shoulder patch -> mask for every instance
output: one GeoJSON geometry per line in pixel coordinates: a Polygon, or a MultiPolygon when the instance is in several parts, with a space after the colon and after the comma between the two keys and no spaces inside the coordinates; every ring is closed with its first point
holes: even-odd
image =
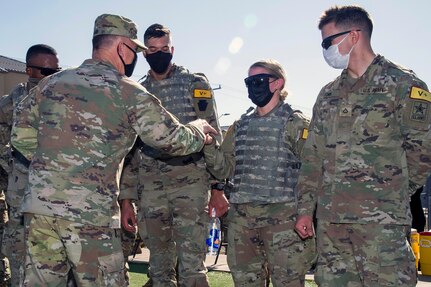
{"type": "Polygon", "coordinates": [[[410,96],[409,96],[411,99],[415,99],[431,102],[431,93],[423,89],[416,87],[412,87],[411,89],[410,96]]]}
{"type": "Polygon", "coordinates": [[[301,139],[306,140],[308,136],[308,130],[307,128],[303,128],[301,135],[301,139]]]}
{"type": "Polygon", "coordinates": [[[210,90],[199,89],[195,89],[193,94],[194,98],[203,98],[210,99],[212,98],[212,94],[210,90]]]}
{"type": "Polygon", "coordinates": [[[429,105],[430,104],[419,101],[414,101],[412,106],[410,115],[410,119],[415,121],[424,122],[427,120],[427,116],[429,112],[429,105]]]}
{"type": "Polygon", "coordinates": [[[208,104],[207,100],[199,100],[197,106],[198,104],[199,111],[203,112],[206,111],[208,104]]]}

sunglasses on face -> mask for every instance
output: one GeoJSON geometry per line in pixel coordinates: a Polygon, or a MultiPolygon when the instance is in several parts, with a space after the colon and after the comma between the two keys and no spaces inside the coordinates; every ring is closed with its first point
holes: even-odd
{"type": "Polygon", "coordinates": [[[50,68],[43,67],[37,66],[33,66],[29,65],[26,67],[34,68],[40,70],[41,74],[45,76],[48,76],[53,74],[59,71],[61,71],[61,68],[54,69],[50,68]]]}
{"type": "Polygon", "coordinates": [[[250,76],[244,79],[246,87],[248,88],[250,87],[254,87],[256,88],[261,86],[265,84],[266,85],[270,83],[271,83],[277,79],[274,75],[268,74],[259,74],[251,76],[250,76]],[[269,79],[272,78],[276,78],[276,79],[270,82],[269,79]]]}
{"type": "Polygon", "coordinates": [[[348,34],[349,33],[353,31],[362,31],[360,30],[348,30],[350,31],[346,31],[342,32],[329,36],[324,39],[323,40],[321,44],[322,48],[327,49],[332,45],[332,41],[336,38],[342,35],[348,34]]]}

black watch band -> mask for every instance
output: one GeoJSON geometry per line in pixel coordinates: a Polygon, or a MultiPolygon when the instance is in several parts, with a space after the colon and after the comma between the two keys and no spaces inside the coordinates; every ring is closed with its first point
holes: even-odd
{"type": "Polygon", "coordinates": [[[225,186],[225,184],[223,183],[219,183],[221,182],[217,183],[211,184],[211,189],[213,189],[223,191],[225,186]]]}

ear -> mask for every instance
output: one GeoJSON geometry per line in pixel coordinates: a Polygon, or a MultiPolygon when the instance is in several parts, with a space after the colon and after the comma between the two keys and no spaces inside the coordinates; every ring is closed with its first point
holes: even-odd
{"type": "Polygon", "coordinates": [[[171,51],[173,57],[174,54],[174,46],[172,46],[171,51]]]}
{"type": "Polygon", "coordinates": [[[25,71],[28,76],[31,76],[32,74],[32,68],[28,67],[26,67],[25,71]]]}
{"type": "Polygon", "coordinates": [[[361,36],[359,31],[354,30],[352,31],[351,32],[351,40],[353,44],[356,44],[359,40],[360,36],[361,36]]]}
{"type": "Polygon", "coordinates": [[[117,47],[117,51],[120,56],[124,59],[125,55],[125,49],[124,44],[121,43],[123,42],[119,42],[117,47]]]}
{"type": "Polygon", "coordinates": [[[274,91],[277,90],[281,90],[281,89],[284,84],[284,79],[280,78],[279,78],[273,83],[275,84],[275,88],[274,91]]]}

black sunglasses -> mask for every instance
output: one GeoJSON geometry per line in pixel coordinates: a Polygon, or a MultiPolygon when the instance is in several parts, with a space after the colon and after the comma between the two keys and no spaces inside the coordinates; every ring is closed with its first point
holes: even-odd
{"type": "Polygon", "coordinates": [[[342,35],[348,34],[349,33],[353,31],[362,31],[360,30],[350,30],[348,31],[347,31],[335,34],[327,37],[322,41],[321,45],[325,50],[329,48],[332,44],[332,41],[336,38],[342,35]]]}
{"type": "Polygon", "coordinates": [[[263,85],[264,84],[268,84],[278,79],[274,75],[268,74],[258,74],[256,75],[250,76],[244,79],[246,87],[248,88],[251,87],[259,87],[263,85]],[[270,78],[276,78],[276,79],[270,82],[269,79],[270,78]]]}
{"type": "Polygon", "coordinates": [[[50,68],[43,67],[37,66],[28,65],[27,67],[39,69],[42,75],[47,76],[51,75],[59,71],[61,71],[61,68],[54,69],[50,68]]]}

